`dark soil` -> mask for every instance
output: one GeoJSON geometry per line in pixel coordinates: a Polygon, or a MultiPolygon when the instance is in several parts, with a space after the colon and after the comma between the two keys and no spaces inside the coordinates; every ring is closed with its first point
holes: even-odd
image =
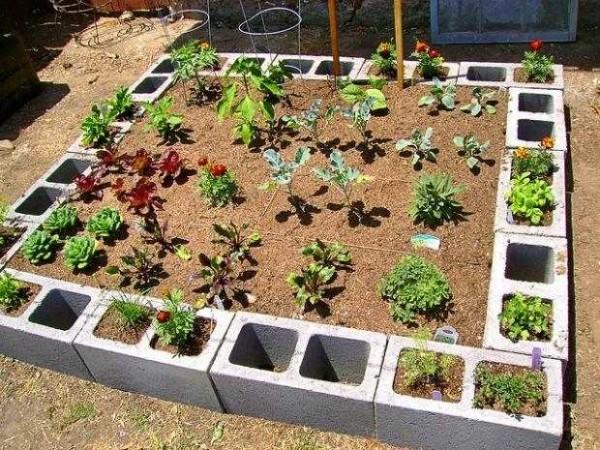
{"type": "Polygon", "coordinates": [[[7,308],[9,309],[0,308],[0,314],[2,314],[13,317],[17,317],[22,315],[32,302],[40,291],[41,287],[35,284],[29,283],[19,280],[23,287],[21,290],[22,298],[26,299],[16,308],[7,308]]]}
{"type": "Polygon", "coordinates": [[[23,234],[26,230],[26,228],[16,227],[5,227],[0,224],[0,235],[3,239],[3,243],[0,247],[0,257],[2,257],[23,234]]]}
{"type": "MultiPolygon", "coordinates": [[[[521,83],[536,83],[536,82],[528,78],[522,68],[516,68],[514,74],[514,78],[516,82],[521,83]]],[[[552,84],[554,81],[554,76],[552,75],[546,80],[544,84],[552,84]]],[[[542,83],[537,83],[540,84],[542,83]]]]}
{"type": "Polygon", "coordinates": [[[157,336],[154,336],[151,342],[151,345],[154,349],[168,352],[176,355],[189,356],[199,355],[209,340],[215,325],[214,321],[202,318],[196,318],[194,325],[194,329],[188,340],[184,345],[180,346],[171,345],[163,343],[157,336]]]}
{"type": "MultiPolygon", "coordinates": [[[[394,391],[399,394],[428,399],[432,399],[432,393],[437,390],[442,393],[442,401],[458,403],[461,399],[464,373],[464,360],[456,356],[456,362],[452,368],[448,377],[444,379],[437,377],[430,380],[426,383],[422,383],[415,385],[408,385],[405,381],[405,371],[400,361],[398,365],[394,382],[394,391]]],[[[444,354],[439,353],[434,353],[439,357],[444,354]]]]}
{"type": "MultiPolygon", "coordinates": [[[[368,149],[362,145],[359,134],[340,118],[322,129],[321,139],[324,144],[317,149],[306,133],[283,133],[277,145],[288,161],[300,146],[313,146],[311,161],[296,174],[294,190],[306,203],[303,211],[295,210],[283,191],[272,195],[258,189],[258,185],[268,180],[270,171],[258,148],[250,149],[232,140],[231,120],[220,123],[216,120],[214,106],[187,106],[179,86],[168,93],[174,97],[174,111],[184,113],[184,126],[176,142],[166,143],[153,133],[144,131],[145,118],[135,126],[119,147],[120,152],[132,153],[142,147],[158,155],[171,146],[186,158],[188,169],[184,175],[162,187],[157,173],[150,177],[159,185],[158,193],[164,200],[164,211],[157,212],[160,219],[169,218],[169,236],[184,239],[195,257],[186,263],[170,253],[152,248],[165,271],[153,295],[159,295],[175,287],[184,289],[187,301],[193,302],[206,288],[201,280],[190,282],[190,276],[198,272],[197,256],[201,252],[213,255],[224,250],[211,243],[213,222],[247,222],[264,236],[262,246],[252,250],[252,259],[241,266],[238,289],[252,294],[257,300],[249,305],[241,295],[227,301],[230,308],[296,318],[300,314],[285,277],[310,261],[300,255],[300,248],[316,239],[342,242],[350,248],[354,264],[351,270],[340,271],[327,292],[327,301],[304,315],[310,320],[394,334],[406,334],[408,326],[391,321],[387,305],[377,294],[377,282],[402,257],[411,253],[421,254],[439,266],[448,277],[454,296],[450,307],[436,317],[422,318],[418,324],[432,328],[449,323],[460,331],[462,344],[477,346],[482,342],[493,237],[493,222],[499,165],[504,146],[506,96],[500,93],[497,114],[474,118],[458,110],[435,112],[417,106],[418,99],[430,90],[428,86],[414,86],[403,90],[390,84],[385,89],[391,113],[373,118],[369,126],[371,137],[368,149]],[[465,211],[464,221],[442,225],[433,231],[412,221],[408,215],[413,186],[422,171],[447,172],[468,189],[459,196],[465,211]],[[197,189],[197,160],[205,155],[214,163],[222,163],[235,172],[242,190],[236,204],[221,208],[210,208],[197,189]],[[331,149],[342,150],[349,165],[360,168],[374,180],[355,189],[353,211],[343,207],[341,193],[314,178],[311,168],[327,166],[331,149]],[[425,162],[421,170],[414,170],[408,157],[399,155],[394,147],[398,139],[408,137],[414,128],[426,129],[429,125],[434,128],[433,144],[440,149],[437,163],[425,162]],[[471,173],[452,142],[454,135],[474,132],[480,141],[491,141],[490,164],[484,164],[479,176],[471,173]],[[420,232],[432,232],[442,240],[441,251],[411,248],[410,237],[420,232]]],[[[110,189],[105,189],[102,201],[74,202],[83,221],[103,206],[115,206],[122,212],[128,227],[122,239],[103,245],[96,266],[80,274],[74,274],[64,267],[61,253],[52,264],[32,266],[19,255],[11,263],[11,267],[93,286],[115,288],[119,280],[104,273],[105,266],[118,265],[122,256],[144,245],[135,228],[138,218],[119,203],[110,189]]],[[[337,99],[327,82],[292,82],[287,85],[291,105],[280,104],[277,108],[279,113],[297,114],[318,97],[326,104],[337,99]]],[[[470,100],[471,89],[459,87],[457,98],[459,106],[470,100]]],[[[126,179],[126,186],[134,185],[135,179],[126,179]]]]}
{"type": "Polygon", "coordinates": [[[133,326],[128,326],[122,323],[119,312],[111,305],[104,315],[94,331],[94,335],[101,338],[109,339],[119,341],[128,344],[133,345],[139,342],[146,331],[150,326],[152,322],[152,316],[154,311],[147,307],[148,315],[145,320],[133,326]]]}

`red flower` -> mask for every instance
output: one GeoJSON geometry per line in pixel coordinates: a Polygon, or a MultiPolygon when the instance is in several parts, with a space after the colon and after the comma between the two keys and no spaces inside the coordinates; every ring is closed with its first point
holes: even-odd
{"type": "Polygon", "coordinates": [[[180,174],[183,167],[183,161],[178,152],[170,148],[163,156],[160,160],[158,164],[158,168],[162,175],[169,176],[175,178],[180,174]]]}
{"type": "Polygon", "coordinates": [[[213,176],[215,177],[219,177],[224,175],[227,171],[227,169],[225,165],[219,164],[217,164],[212,166],[210,171],[213,176]]]}
{"type": "Polygon", "coordinates": [[[201,167],[206,166],[208,163],[208,158],[204,157],[200,157],[198,161],[198,165],[201,167]]]}
{"type": "Polygon", "coordinates": [[[530,45],[531,50],[535,52],[539,52],[542,49],[543,45],[543,41],[536,39],[531,42],[530,45]]]}
{"type": "Polygon", "coordinates": [[[430,49],[429,52],[429,56],[432,58],[436,58],[440,56],[440,54],[439,50],[435,49],[430,49]]]}
{"type": "Polygon", "coordinates": [[[156,318],[159,323],[164,323],[170,320],[171,314],[169,311],[162,310],[158,311],[156,318]]]}
{"type": "Polygon", "coordinates": [[[429,49],[428,43],[417,40],[416,46],[415,47],[415,51],[418,53],[427,52],[429,49]]]}

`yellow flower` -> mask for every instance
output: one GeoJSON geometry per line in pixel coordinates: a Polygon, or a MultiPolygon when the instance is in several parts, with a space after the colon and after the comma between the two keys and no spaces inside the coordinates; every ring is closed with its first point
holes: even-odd
{"type": "Polygon", "coordinates": [[[200,45],[200,49],[202,50],[206,50],[210,48],[210,44],[207,42],[202,42],[200,45]]]}
{"type": "Polygon", "coordinates": [[[519,147],[514,153],[514,156],[517,158],[527,158],[529,155],[529,150],[523,147],[519,147]]]}
{"type": "Polygon", "coordinates": [[[555,141],[553,137],[547,136],[549,137],[544,137],[541,142],[541,147],[548,150],[553,148],[555,144],[555,141]]]}
{"type": "Polygon", "coordinates": [[[391,53],[391,47],[389,43],[387,42],[381,42],[377,48],[377,53],[384,58],[390,57],[391,53]]]}

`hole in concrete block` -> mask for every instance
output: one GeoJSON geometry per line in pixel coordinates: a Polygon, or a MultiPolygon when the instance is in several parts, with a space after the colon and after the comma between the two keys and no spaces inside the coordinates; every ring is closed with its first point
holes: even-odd
{"type": "Polygon", "coordinates": [[[529,93],[520,93],[519,96],[518,106],[520,112],[521,111],[536,113],[545,113],[549,114],[553,112],[554,105],[553,104],[553,97],[550,95],[539,94],[529,93]]]}
{"type": "Polygon", "coordinates": [[[370,346],[367,342],[345,338],[321,335],[314,335],[309,340],[300,369],[300,374],[305,377],[319,380],[357,385],[362,382],[367,366],[370,350],[370,346]]]}
{"type": "Polygon", "coordinates": [[[167,76],[150,76],[143,79],[141,83],[137,86],[133,92],[135,94],[151,94],[158,90],[163,83],[167,80],[167,76]]]}
{"type": "Polygon", "coordinates": [[[252,323],[248,323],[242,327],[228,360],[233,364],[274,372],[282,372],[287,370],[295,348],[298,339],[298,335],[296,331],[288,329],[252,323]]]}
{"type": "Polygon", "coordinates": [[[554,126],[554,122],[549,121],[545,121],[525,119],[518,120],[517,128],[518,139],[520,140],[537,142],[541,141],[545,137],[553,136],[554,126]]]}
{"type": "Polygon", "coordinates": [[[505,82],[507,73],[506,68],[501,67],[479,66],[470,66],[467,72],[467,79],[470,81],[495,82],[505,82]]]}
{"type": "Polygon", "coordinates": [[[82,174],[91,166],[91,162],[88,160],[71,158],[64,161],[47,179],[48,182],[62,184],[68,184],[72,183],[74,178],[82,174]]]}
{"type": "Polygon", "coordinates": [[[293,74],[307,74],[310,70],[314,64],[314,60],[302,59],[283,59],[282,62],[293,74]]]}
{"type": "Polygon", "coordinates": [[[507,248],[506,257],[505,276],[511,280],[526,281],[544,283],[552,283],[554,280],[554,252],[552,248],[544,246],[515,243],[510,243],[507,248]]]}
{"type": "MultiPolygon", "coordinates": [[[[315,72],[318,75],[333,75],[333,61],[323,61],[319,63],[319,64],[315,72]]],[[[354,63],[346,61],[340,61],[340,69],[341,73],[340,76],[348,76],[352,70],[354,63]]]]}
{"type": "Polygon", "coordinates": [[[20,214],[39,216],[45,213],[60,196],[62,191],[58,189],[47,187],[39,187],[32,192],[18,207],[15,211],[20,214]]]}
{"type": "Polygon", "coordinates": [[[167,58],[157,65],[152,72],[153,73],[163,74],[164,73],[174,73],[174,66],[170,58],[167,58]]]}
{"type": "Polygon", "coordinates": [[[91,299],[89,296],[75,292],[59,289],[51,289],[28,319],[30,322],[65,331],[70,329],[89,303],[91,299]]]}

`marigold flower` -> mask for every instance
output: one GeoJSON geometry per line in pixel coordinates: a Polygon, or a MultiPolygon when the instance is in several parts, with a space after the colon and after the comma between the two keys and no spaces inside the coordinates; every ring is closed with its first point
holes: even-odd
{"type": "Polygon", "coordinates": [[[553,137],[547,136],[549,137],[544,137],[541,142],[541,147],[548,150],[554,148],[555,143],[555,139],[553,137]]]}
{"type": "Polygon", "coordinates": [[[200,49],[202,50],[206,50],[210,48],[210,44],[207,42],[202,42],[200,45],[200,49]]]}
{"type": "Polygon", "coordinates": [[[224,175],[227,171],[227,169],[225,165],[219,164],[217,164],[212,166],[210,170],[211,174],[215,177],[219,177],[224,175]]]}
{"type": "Polygon", "coordinates": [[[389,43],[387,42],[381,42],[377,48],[376,52],[382,57],[384,58],[388,58],[391,54],[391,47],[389,43]]]}
{"type": "Polygon", "coordinates": [[[440,56],[440,54],[439,50],[435,49],[430,49],[429,52],[429,56],[432,58],[436,58],[440,56]]]}
{"type": "Polygon", "coordinates": [[[532,41],[531,40],[530,46],[531,50],[535,52],[539,52],[542,49],[543,45],[543,41],[537,39],[532,41]]]}
{"type": "Polygon", "coordinates": [[[529,156],[529,150],[523,147],[519,147],[514,153],[514,157],[522,159],[525,158],[529,156]]]}
{"type": "Polygon", "coordinates": [[[425,42],[424,42],[417,40],[416,46],[415,47],[415,51],[419,53],[424,52],[428,52],[429,48],[428,44],[425,42]]]}

